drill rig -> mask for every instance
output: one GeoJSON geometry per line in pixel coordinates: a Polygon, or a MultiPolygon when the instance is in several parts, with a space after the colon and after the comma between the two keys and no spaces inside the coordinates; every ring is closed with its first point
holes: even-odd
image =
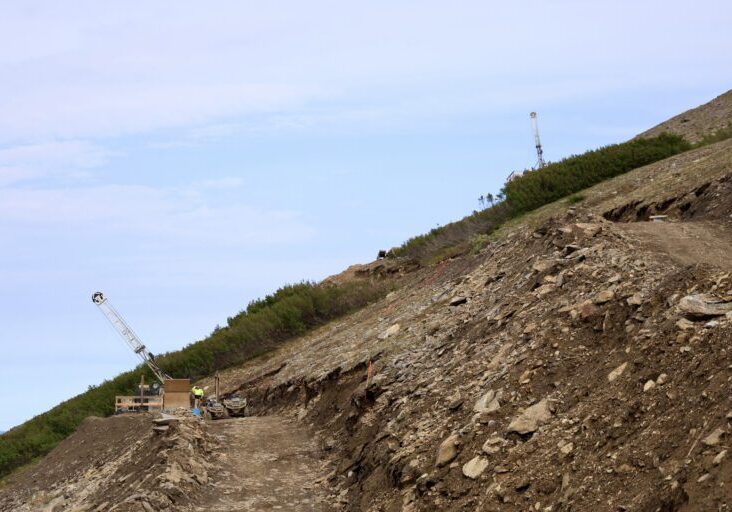
{"type": "Polygon", "coordinates": [[[92,300],[97,306],[117,332],[143,363],[145,363],[163,387],[163,393],[159,393],[160,387],[156,382],[150,387],[144,386],[144,376],[140,386],[140,394],[136,396],[117,396],[115,402],[116,412],[159,410],[190,406],[190,381],[186,379],[174,379],[163,370],[156,362],[154,356],[144,345],[132,329],[110,303],[101,291],[92,294],[92,300]]]}

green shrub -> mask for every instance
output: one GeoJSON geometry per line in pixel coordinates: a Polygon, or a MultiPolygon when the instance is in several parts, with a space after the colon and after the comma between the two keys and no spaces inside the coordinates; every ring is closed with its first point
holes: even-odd
{"type": "Polygon", "coordinates": [[[460,253],[468,253],[473,249],[469,241],[478,235],[490,234],[507,220],[570,195],[568,201],[571,205],[585,199],[578,192],[600,182],[690,149],[692,146],[681,137],[676,135],[663,134],[654,138],[632,140],[624,143],[608,146],[550,164],[539,170],[526,171],[506,184],[496,203],[490,207],[472,214],[458,221],[433,229],[428,233],[411,238],[399,247],[392,249],[388,255],[395,257],[407,257],[425,264],[430,264],[460,253]]]}
{"type": "Polygon", "coordinates": [[[570,157],[536,170],[526,172],[510,181],[504,187],[504,194],[516,213],[530,211],[587,188],[600,182],[690,149],[691,145],[680,136],[668,134],[663,134],[657,137],[648,139],[637,139],[587,152],[581,155],[570,157]]]}

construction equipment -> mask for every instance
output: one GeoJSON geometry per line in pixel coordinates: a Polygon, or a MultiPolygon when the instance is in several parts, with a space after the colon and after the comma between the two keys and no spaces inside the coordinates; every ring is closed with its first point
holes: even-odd
{"type": "Polygon", "coordinates": [[[99,308],[111,324],[130,347],[150,369],[162,384],[167,380],[172,378],[160,368],[155,361],[153,354],[148,351],[134,332],[119,314],[111,305],[102,292],[95,292],[92,296],[92,300],[99,308]]]}
{"type": "Polygon", "coordinates": [[[543,157],[543,151],[540,139],[538,127],[537,112],[531,112],[530,115],[535,142],[535,146],[537,154],[537,163],[535,168],[539,169],[544,167],[546,164],[543,157]]]}
{"type": "Polygon", "coordinates": [[[144,380],[141,386],[141,394],[137,396],[116,396],[115,408],[120,411],[134,410],[134,411],[190,408],[190,379],[174,379],[164,371],[160,367],[156,362],[154,356],[145,346],[131,328],[109,302],[102,292],[98,291],[92,294],[92,300],[98,307],[113,327],[133,351],[148,367],[163,386],[162,393],[155,383],[152,388],[156,390],[155,396],[163,398],[152,398],[152,393],[145,397],[144,388],[144,380]]]}
{"type": "Polygon", "coordinates": [[[248,416],[248,402],[246,398],[242,397],[237,393],[235,393],[222,399],[220,392],[220,377],[217,371],[214,377],[214,385],[215,389],[214,397],[210,397],[204,405],[204,417],[212,420],[229,418],[230,417],[241,417],[248,416]]]}

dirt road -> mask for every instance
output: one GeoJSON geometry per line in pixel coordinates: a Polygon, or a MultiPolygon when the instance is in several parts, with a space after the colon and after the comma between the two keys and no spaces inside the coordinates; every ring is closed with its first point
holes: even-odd
{"type": "Polygon", "coordinates": [[[306,511],[329,512],[325,494],[317,482],[327,470],[320,456],[317,441],[308,430],[301,426],[279,417],[270,416],[220,420],[209,423],[209,431],[220,440],[221,446],[213,461],[218,468],[212,471],[213,479],[204,495],[189,507],[188,511],[306,511]]]}
{"type": "Polygon", "coordinates": [[[635,222],[637,223],[618,224],[623,230],[644,243],[651,251],[667,254],[676,262],[686,265],[705,264],[732,271],[732,233],[718,224],[699,222],[635,222]]]}

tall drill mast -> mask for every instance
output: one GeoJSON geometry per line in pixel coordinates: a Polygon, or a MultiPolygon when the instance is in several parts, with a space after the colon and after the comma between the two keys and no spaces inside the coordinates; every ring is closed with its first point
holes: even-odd
{"type": "Polygon", "coordinates": [[[160,382],[164,384],[165,380],[172,379],[156,363],[153,356],[141,342],[135,333],[111,305],[101,292],[95,292],[92,296],[92,300],[99,308],[115,329],[130,347],[150,369],[160,382]]]}
{"type": "Polygon", "coordinates": [[[537,114],[536,112],[531,112],[530,115],[534,137],[535,139],[535,144],[537,155],[537,161],[536,168],[543,168],[546,164],[543,157],[543,150],[541,144],[538,127],[537,114]]]}

